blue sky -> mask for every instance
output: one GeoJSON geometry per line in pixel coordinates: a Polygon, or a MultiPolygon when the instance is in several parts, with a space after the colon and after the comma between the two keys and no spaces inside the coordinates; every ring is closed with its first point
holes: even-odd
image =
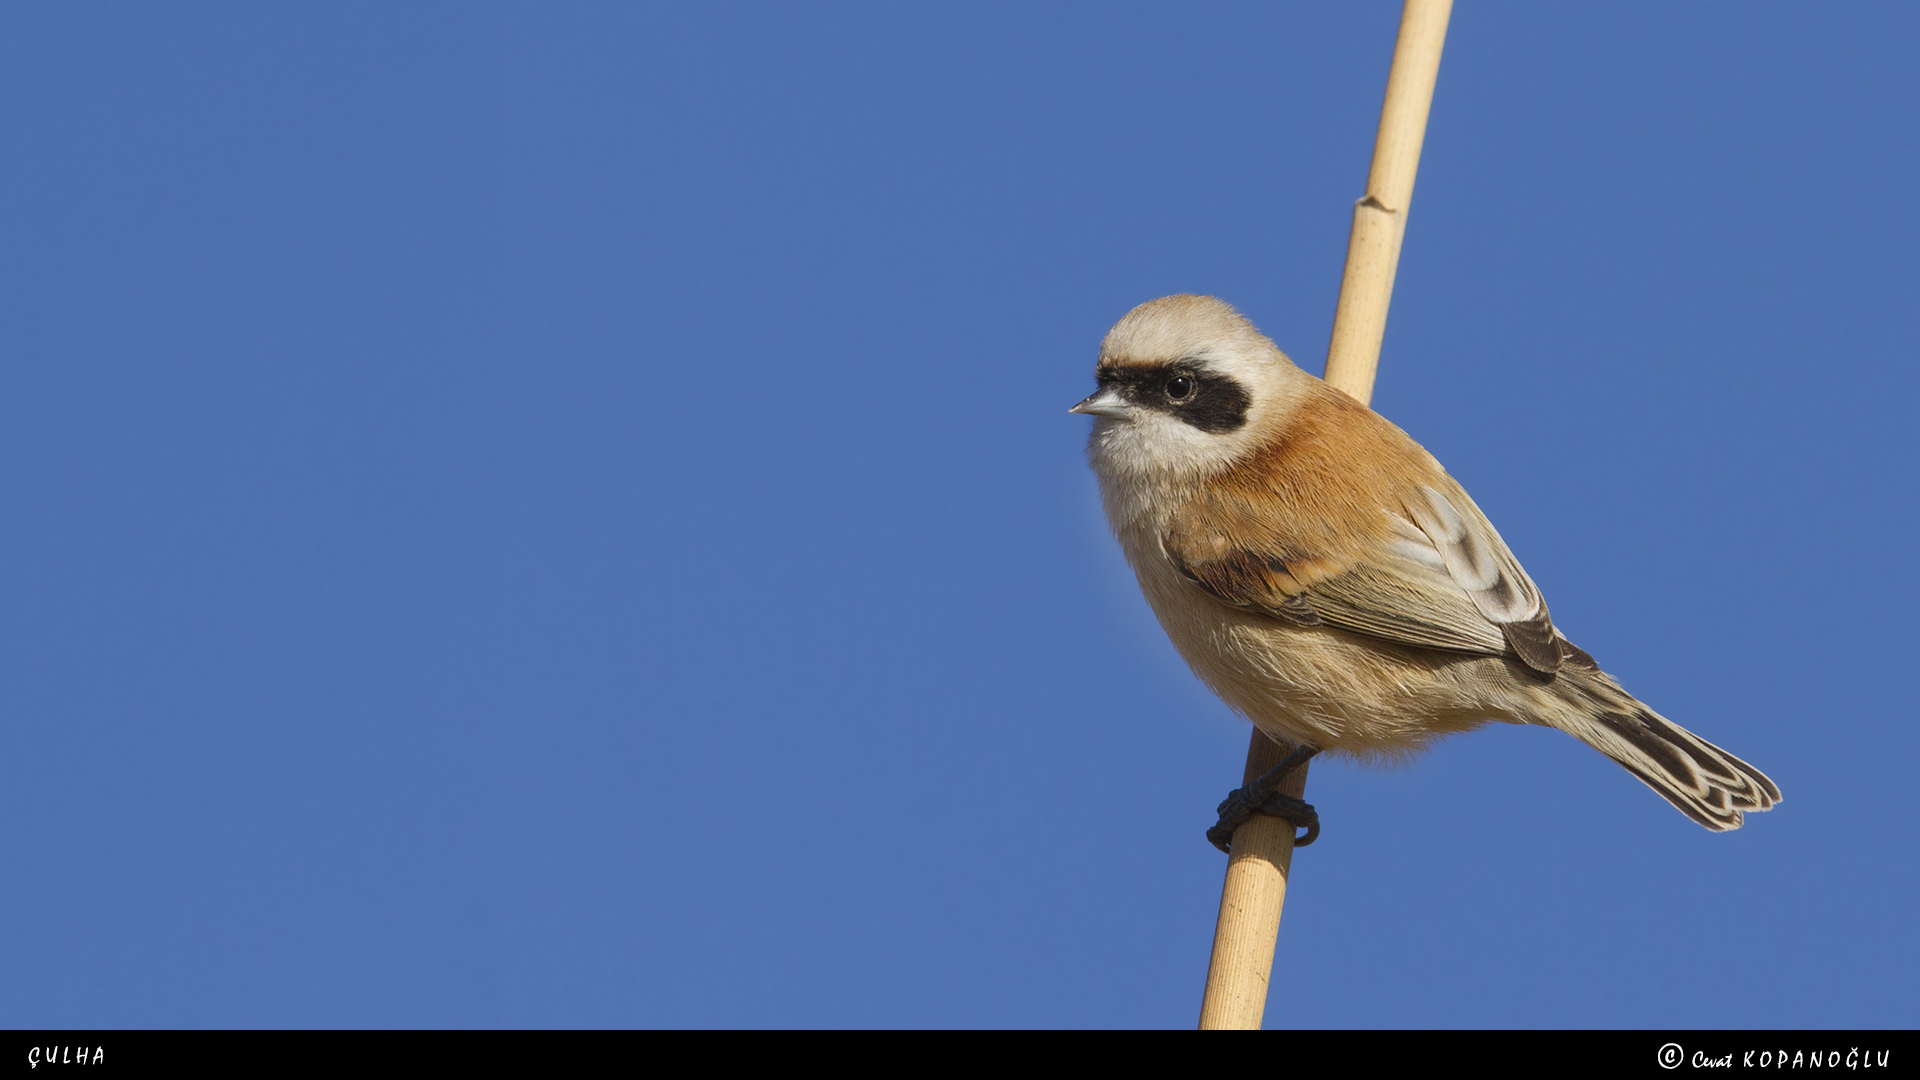
{"type": "MultiPolygon", "coordinates": [[[[1247,728],[1193,680],[1154,624],[1101,520],[1078,416],[1099,335],[1135,303],[1177,291],[1233,301],[1309,371],[1323,358],[1352,203],[1362,192],[1398,6],[1394,5],[18,5],[0,13],[0,565],[0,743],[11,777],[0,789],[0,1020],[18,1026],[1191,1026],[1195,1021],[1224,861],[1202,835],[1239,772],[1247,728]]],[[[1707,835],[1603,757],[1552,731],[1498,727],[1451,740],[1404,768],[1314,764],[1324,838],[1296,859],[1269,1026],[1909,1026],[1920,1012],[1913,807],[1916,391],[1916,11],[1904,5],[1465,5],[1453,17],[1373,405],[1433,451],[1476,497],[1547,594],[1559,625],[1653,707],[1768,771],[1787,801],[1734,835],[1707,835]]]]}

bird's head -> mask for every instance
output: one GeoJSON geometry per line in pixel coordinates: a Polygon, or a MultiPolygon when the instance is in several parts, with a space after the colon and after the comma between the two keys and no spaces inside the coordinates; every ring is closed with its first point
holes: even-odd
{"type": "Polygon", "coordinates": [[[1209,296],[1175,295],[1141,304],[1120,320],[1103,339],[1096,367],[1097,391],[1069,411],[1096,417],[1088,449],[1092,464],[1103,479],[1158,483],[1194,482],[1223,470],[1257,448],[1264,433],[1301,400],[1300,380],[1310,380],[1275,345],[1229,305],[1209,296]]]}

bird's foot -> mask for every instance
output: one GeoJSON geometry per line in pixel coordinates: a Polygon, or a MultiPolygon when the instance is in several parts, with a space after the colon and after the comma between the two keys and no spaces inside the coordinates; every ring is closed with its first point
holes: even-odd
{"type": "Polygon", "coordinates": [[[1207,839],[1223,852],[1229,852],[1233,833],[1256,813],[1264,813],[1287,821],[1296,827],[1307,829],[1306,835],[1295,840],[1295,847],[1309,846],[1319,835],[1320,827],[1316,809],[1301,799],[1279,793],[1276,789],[1283,779],[1317,753],[1318,748],[1302,745],[1289,754],[1287,758],[1243,788],[1235,789],[1218,808],[1219,821],[1207,831],[1207,839]]]}

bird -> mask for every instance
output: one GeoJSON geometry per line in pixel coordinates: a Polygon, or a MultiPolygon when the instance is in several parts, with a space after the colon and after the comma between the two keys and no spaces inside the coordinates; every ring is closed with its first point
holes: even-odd
{"type": "Polygon", "coordinates": [[[1160,626],[1199,679],[1224,702],[1276,741],[1298,747],[1290,763],[1323,751],[1365,761],[1405,759],[1440,738],[1496,722],[1557,728],[1606,755],[1707,830],[1741,828],[1744,812],[1769,810],[1783,799],[1777,785],[1757,768],[1660,715],[1629,693],[1556,628],[1540,591],[1477,505],[1429,452],[1386,418],[1297,366],[1232,306],[1214,297],[1184,294],[1148,301],[1124,315],[1103,338],[1095,365],[1097,391],[1068,410],[1094,417],[1087,452],[1109,523],[1160,626]]]}

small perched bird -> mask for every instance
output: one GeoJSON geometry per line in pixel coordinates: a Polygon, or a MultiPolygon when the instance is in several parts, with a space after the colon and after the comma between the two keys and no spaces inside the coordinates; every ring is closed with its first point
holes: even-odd
{"type": "Polygon", "coordinates": [[[1296,366],[1231,306],[1212,297],[1177,295],[1142,304],[1119,321],[1102,341],[1096,369],[1098,391],[1070,410],[1096,417],[1088,448],[1107,516],[1158,620],[1196,675],[1226,703],[1279,741],[1364,758],[1404,756],[1438,736],[1473,729],[1490,720],[1558,728],[1613,759],[1702,826],[1717,832],[1741,827],[1743,811],[1766,811],[1782,799],[1778,787],[1759,770],[1651,711],[1556,630],[1538,589],[1477,506],[1431,455],[1392,423],[1296,366]]]}

